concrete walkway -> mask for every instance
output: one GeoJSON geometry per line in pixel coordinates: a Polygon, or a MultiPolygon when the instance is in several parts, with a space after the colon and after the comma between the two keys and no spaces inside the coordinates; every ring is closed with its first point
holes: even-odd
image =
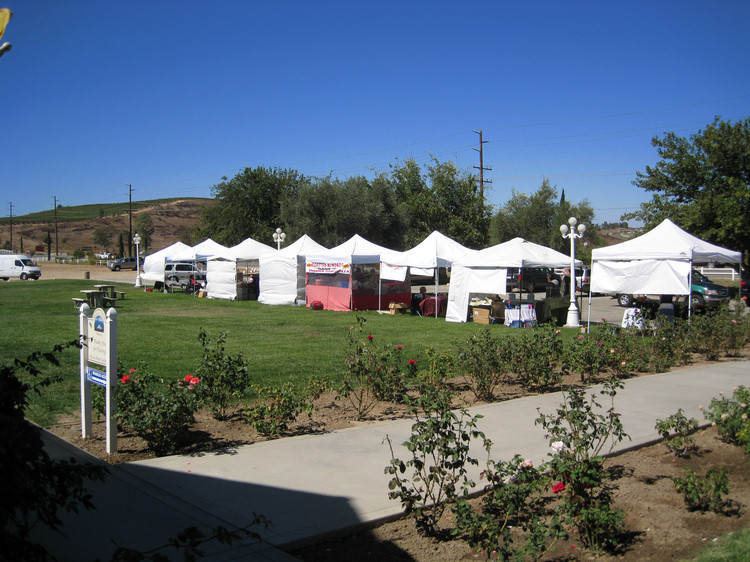
{"type": "MultiPolygon", "coordinates": [[[[400,444],[409,437],[412,420],[370,424],[319,435],[309,435],[263,442],[217,453],[165,457],[114,466],[105,483],[92,486],[96,510],[64,515],[64,534],[39,535],[44,545],[61,562],[108,560],[117,545],[146,550],[157,547],[186,527],[196,526],[206,531],[220,525],[230,529],[246,526],[256,512],[273,521],[269,529],[258,528],[263,542],[229,547],[210,542],[204,548],[207,561],[292,561],[296,559],[276,548],[304,544],[325,535],[368,525],[400,514],[400,505],[387,497],[388,474],[383,473],[391,458],[385,438],[389,436],[399,457],[406,460],[409,454],[400,444]]],[[[615,406],[631,439],[619,445],[618,451],[658,441],[654,427],[656,418],[664,419],[682,407],[686,416],[705,423],[699,405],[707,406],[721,392],[730,397],[734,386],[750,386],[750,360],[718,363],[629,380],[615,398],[615,406]]],[[[563,398],[557,393],[470,408],[471,415],[482,414],[479,427],[493,443],[491,458],[508,460],[517,452],[537,463],[544,461],[549,450],[542,428],[533,423],[540,413],[553,414],[563,398]]],[[[89,455],[46,433],[48,448],[54,456],[94,460],[89,455]]],[[[478,446],[473,455],[482,462],[487,456],[478,446]]],[[[604,410],[609,407],[608,396],[597,397],[604,410]]]]}

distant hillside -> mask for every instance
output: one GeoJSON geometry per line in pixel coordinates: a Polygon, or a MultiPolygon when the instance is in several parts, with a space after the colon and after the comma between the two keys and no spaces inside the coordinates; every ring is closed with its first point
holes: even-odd
{"type": "MultiPolygon", "coordinates": [[[[96,248],[97,251],[116,251],[119,231],[128,231],[129,225],[128,203],[106,203],[57,208],[58,233],[58,245],[60,253],[71,253],[80,247],[93,247],[93,230],[102,227],[110,229],[113,234],[111,248],[96,248]]],[[[138,214],[148,212],[151,216],[155,230],[150,250],[158,250],[179,240],[183,232],[197,223],[204,208],[214,203],[215,199],[197,198],[174,198],[132,202],[134,228],[138,214]]],[[[13,248],[20,251],[22,237],[24,253],[34,253],[36,247],[42,247],[49,231],[52,238],[52,252],[55,247],[54,211],[50,210],[21,216],[13,217],[13,248]]],[[[619,227],[600,231],[603,242],[607,245],[615,244],[629,239],[640,234],[640,229],[619,227]]],[[[0,248],[10,239],[10,218],[0,218],[0,248]]]]}
{"type": "MultiPolygon", "coordinates": [[[[80,247],[93,246],[93,233],[95,229],[102,227],[110,229],[113,233],[112,248],[97,248],[98,251],[108,250],[116,252],[119,231],[129,231],[129,203],[112,203],[110,204],[95,204],[70,207],[57,207],[57,238],[60,253],[71,253],[80,247]]],[[[152,239],[152,249],[159,249],[177,241],[185,229],[191,228],[199,220],[202,210],[207,206],[213,204],[214,199],[196,198],[172,198],[133,202],[133,227],[139,213],[148,212],[153,220],[154,232],[152,239]]],[[[55,218],[53,210],[13,217],[13,245],[15,249],[20,250],[22,236],[24,252],[31,253],[38,246],[43,246],[48,231],[52,238],[52,252],[55,246],[55,218]]],[[[0,247],[10,239],[10,218],[0,219],[0,247]]]]}

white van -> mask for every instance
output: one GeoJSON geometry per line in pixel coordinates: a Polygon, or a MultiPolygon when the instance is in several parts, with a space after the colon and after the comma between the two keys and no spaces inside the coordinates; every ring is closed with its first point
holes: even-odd
{"type": "Polygon", "coordinates": [[[22,280],[33,279],[39,279],[41,276],[41,271],[28,256],[21,254],[0,254],[0,278],[7,281],[12,277],[16,277],[22,280]]]}

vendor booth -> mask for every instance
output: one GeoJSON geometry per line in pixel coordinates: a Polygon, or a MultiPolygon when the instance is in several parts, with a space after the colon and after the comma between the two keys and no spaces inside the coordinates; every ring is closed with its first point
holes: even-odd
{"type": "Polygon", "coordinates": [[[410,286],[408,281],[380,280],[380,255],[388,249],[368,241],[356,234],[346,242],[325,252],[306,256],[306,296],[307,306],[319,301],[324,309],[335,310],[369,310],[388,309],[391,303],[399,303],[408,307],[410,303],[410,286]]]}
{"type": "MultiPolygon", "coordinates": [[[[507,291],[507,268],[512,267],[522,268],[533,267],[570,267],[571,257],[547,247],[527,241],[521,238],[514,239],[458,258],[453,262],[446,317],[446,321],[463,322],[467,320],[470,298],[472,294],[485,295],[505,295],[507,291]]],[[[519,310],[532,303],[524,303],[518,300],[519,310]]],[[[576,265],[582,265],[581,260],[576,260],[576,265]]]]}
{"type": "Polygon", "coordinates": [[[170,260],[172,256],[190,249],[190,247],[179,241],[171,245],[145,257],[142,263],[143,274],[140,276],[143,281],[150,281],[154,283],[164,283],[165,279],[165,263],[170,260]]]}
{"type": "Polygon", "coordinates": [[[328,251],[325,247],[319,244],[307,235],[303,235],[296,241],[285,248],[262,254],[259,259],[260,285],[260,293],[258,299],[260,303],[270,305],[284,305],[305,304],[305,256],[311,254],[317,254],[328,251]]]}
{"type": "Polygon", "coordinates": [[[389,251],[381,253],[381,278],[390,280],[405,281],[407,273],[413,275],[434,276],[435,294],[427,299],[426,306],[422,306],[421,310],[423,314],[436,316],[445,311],[439,295],[438,287],[439,268],[450,268],[453,261],[476,251],[465,247],[459,243],[437,231],[434,231],[421,242],[409,250],[403,252],[389,251]]]}
{"type": "Polygon", "coordinates": [[[259,257],[263,254],[275,251],[272,247],[249,238],[239,244],[211,257],[207,262],[207,297],[212,298],[218,298],[230,300],[254,300],[258,298],[259,275],[259,257]]]}
{"type": "Polygon", "coordinates": [[[643,235],[625,242],[593,250],[589,307],[591,303],[591,293],[604,293],[654,295],[689,295],[691,291],[693,265],[713,262],[742,264],[742,252],[729,250],[704,241],[688,233],[666,218],[661,224],[643,235]]]}

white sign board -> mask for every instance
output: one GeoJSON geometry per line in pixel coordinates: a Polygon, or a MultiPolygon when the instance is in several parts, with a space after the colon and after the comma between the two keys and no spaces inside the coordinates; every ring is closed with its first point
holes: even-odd
{"type": "Polygon", "coordinates": [[[106,366],[108,357],[108,340],[106,330],[106,314],[101,308],[97,308],[93,313],[91,318],[88,319],[89,326],[88,333],[89,338],[88,343],[88,361],[102,366],[106,366]]]}

